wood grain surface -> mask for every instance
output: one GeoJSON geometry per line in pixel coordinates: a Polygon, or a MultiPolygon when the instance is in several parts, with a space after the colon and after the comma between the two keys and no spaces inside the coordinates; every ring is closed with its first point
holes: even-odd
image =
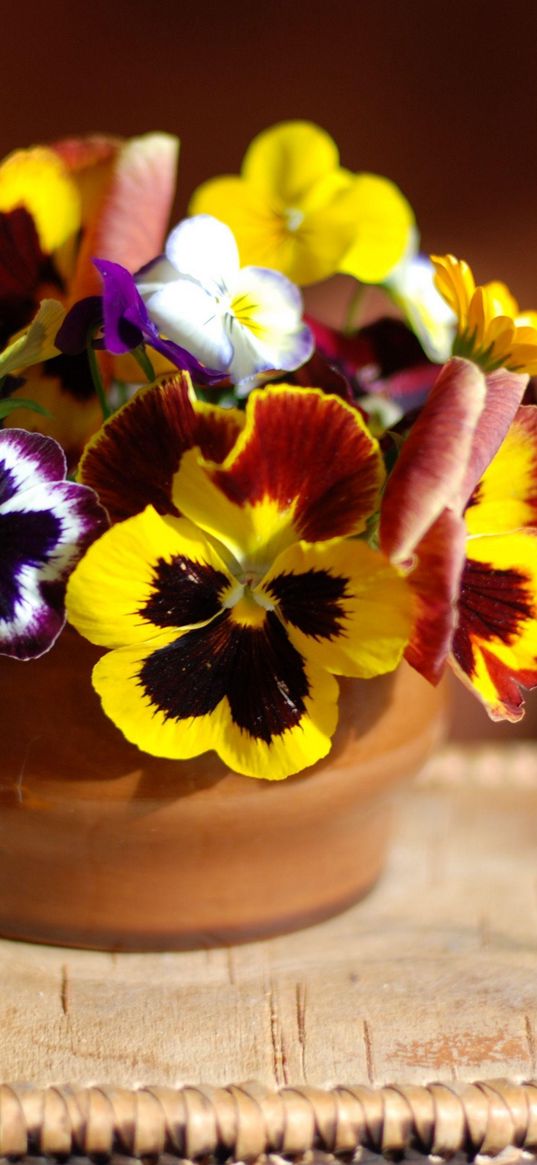
{"type": "Polygon", "coordinates": [[[233,948],[175,954],[121,955],[84,952],[4,941],[0,943],[0,1076],[3,1080],[74,1084],[221,1084],[254,1078],[269,1087],[303,1083],[326,1086],[349,1081],[369,1083],[447,1081],[504,1076],[527,1079],[537,1074],[537,747],[527,744],[507,748],[464,750],[451,746],[432,761],[414,788],[402,797],[392,856],[383,879],[363,902],[327,923],[277,939],[233,948]]]}

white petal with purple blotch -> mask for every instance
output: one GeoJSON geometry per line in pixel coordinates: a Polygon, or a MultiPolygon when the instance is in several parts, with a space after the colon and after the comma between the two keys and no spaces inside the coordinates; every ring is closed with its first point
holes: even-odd
{"type": "Polygon", "coordinates": [[[66,459],[60,446],[51,438],[17,429],[7,429],[0,432],[0,509],[4,506],[9,498],[21,490],[40,484],[44,484],[64,479],[66,471],[66,459]]]}
{"type": "Polygon", "coordinates": [[[106,525],[105,515],[94,492],[87,487],[64,481],[65,460],[61,449],[52,439],[20,430],[2,430],[0,434],[0,652],[22,660],[42,655],[52,644],[64,625],[64,595],[67,578],[86,548],[106,525]]]}

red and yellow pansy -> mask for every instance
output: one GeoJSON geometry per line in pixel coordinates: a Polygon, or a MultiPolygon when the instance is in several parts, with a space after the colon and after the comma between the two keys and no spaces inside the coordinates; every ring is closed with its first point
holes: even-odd
{"type": "Polygon", "coordinates": [[[220,412],[190,398],[184,377],[146,390],[109,421],[84,458],[81,477],[96,487],[105,475],[115,486],[98,492],[113,516],[133,515],[117,522],[94,546],[71,577],[67,602],[69,620],[91,641],[111,649],[95,667],[93,681],[106,711],[127,737],[149,753],[184,759],[213,748],[230,767],[247,775],[279,779],[314,763],[328,752],[337,721],[338,685],[334,675],[369,677],[392,670],[400,660],[412,626],[412,592],[401,571],[359,537],[378,504],[384,473],[380,450],[355,408],[317,390],[279,386],[252,393],[244,417],[230,410],[224,434],[220,412]],[[153,463],[138,456],[131,466],[113,452],[123,447],[122,437],[152,430],[147,448],[162,446],[162,471],[156,491],[152,479],[153,463]],[[176,409],[182,419],[171,433],[167,419],[176,409]],[[207,457],[211,428],[213,455],[207,457]]]}

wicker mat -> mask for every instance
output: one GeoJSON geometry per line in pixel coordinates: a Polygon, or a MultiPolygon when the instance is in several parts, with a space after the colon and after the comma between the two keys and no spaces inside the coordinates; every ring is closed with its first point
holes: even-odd
{"type": "Polygon", "coordinates": [[[500,1080],[471,1085],[393,1086],[375,1090],[352,1086],[324,1091],[305,1088],[270,1091],[254,1084],[224,1088],[145,1089],[128,1091],[94,1088],[77,1091],[65,1088],[39,1090],[4,1086],[0,1091],[0,1154],[13,1160],[35,1156],[110,1158],[118,1155],[144,1159],[170,1156],[186,1161],[213,1158],[248,1162],[269,1154],[293,1160],[313,1152],[348,1157],[364,1150],[380,1155],[425,1154],[446,1159],[460,1153],[493,1157],[512,1147],[517,1155],[537,1148],[537,1084],[514,1085],[500,1080]]]}

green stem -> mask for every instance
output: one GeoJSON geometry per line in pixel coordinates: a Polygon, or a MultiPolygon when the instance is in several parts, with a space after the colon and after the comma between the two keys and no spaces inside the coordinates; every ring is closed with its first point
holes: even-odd
{"type": "Polygon", "coordinates": [[[92,343],[93,336],[91,332],[88,337],[87,346],[88,359],[92,378],[95,389],[101,408],[104,420],[108,419],[111,415],[111,410],[107,402],[106,393],[99,367],[95,350],[92,343]]]}
{"type": "Polygon", "coordinates": [[[357,282],[356,287],[350,299],[343,327],[343,333],[348,336],[353,334],[357,327],[357,321],[364,294],[366,289],[364,284],[357,282]]]}
{"type": "Polygon", "coordinates": [[[132,353],[143,372],[149,382],[153,382],[156,378],[156,374],[151,361],[144,347],[141,345],[135,349],[134,348],[132,353]]]}

